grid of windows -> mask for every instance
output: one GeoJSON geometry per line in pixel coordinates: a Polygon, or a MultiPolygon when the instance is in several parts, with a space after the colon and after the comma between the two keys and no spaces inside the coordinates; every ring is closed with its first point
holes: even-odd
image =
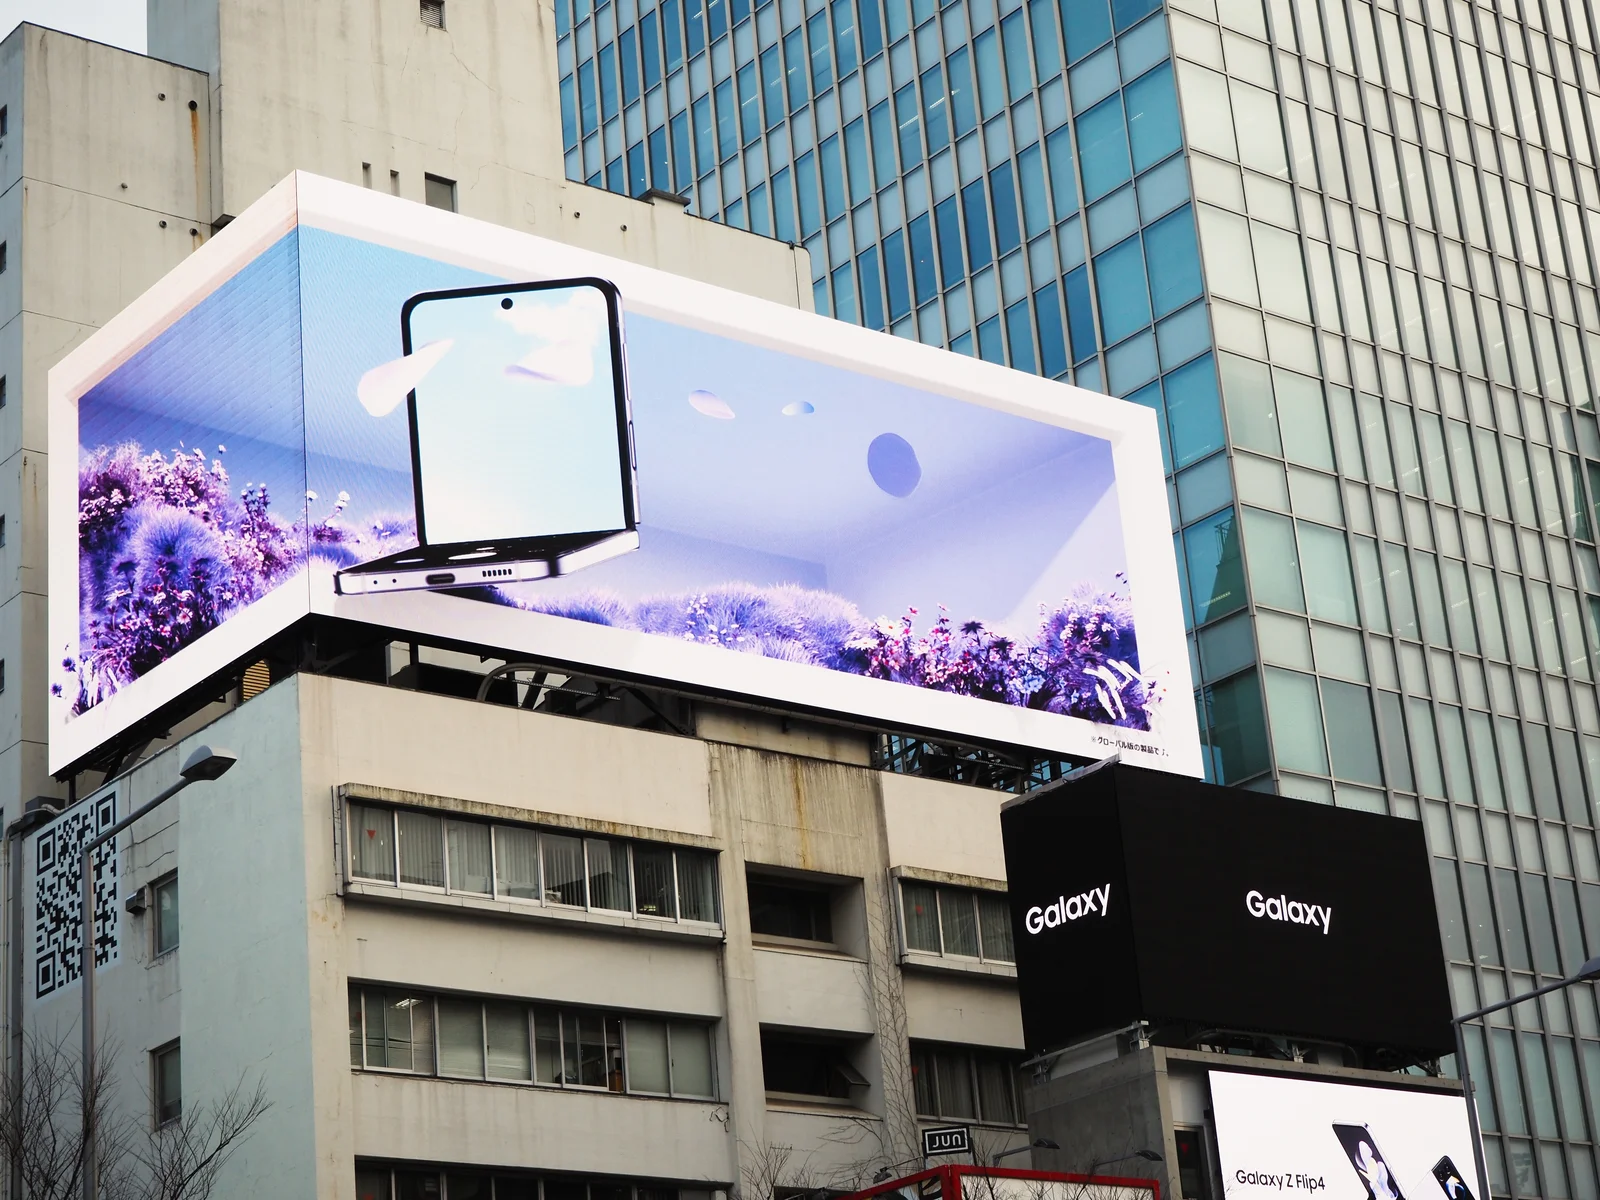
{"type": "Polygon", "coordinates": [[[1018,1065],[1023,1055],[1004,1051],[914,1041],[910,1044],[916,1113],[921,1117],[1002,1125],[1024,1125],[1024,1111],[1020,1100],[1022,1080],[1018,1065]]]}
{"type": "Polygon", "coordinates": [[[951,957],[1015,963],[1007,896],[1001,892],[936,885],[904,879],[900,883],[904,944],[908,950],[951,957]]]}
{"type": "Polygon", "coordinates": [[[350,1065],[359,1069],[681,1098],[710,1099],[716,1095],[710,1026],[702,1022],[670,1020],[588,1009],[485,998],[430,994],[369,985],[352,985],[349,995],[350,1065]]]}
{"type": "Polygon", "coordinates": [[[569,177],[635,196],[652,186],[692,196],[695,212],[751,231],[804,243],[812,255],[816,309],[844,319],[1047,375],[1127,393],[1205,351],[1209,342],[1189,185],[1181,156],[1175,77],[1158,0],[1088,0],[1065,7],[1043,0],[856,0],[823,2],[727,0],[562,0],[557,4],[562,125],[569,177]]]}
{"type": "Polygon", "coordinates": [[[650,919],[711,924],[719,922],[715,853],[656,844],[590,837],[527,826],[467,820],[416,810],[350,802],[346,803],[350,874],[353,879],[633,916],[650,919]]]}

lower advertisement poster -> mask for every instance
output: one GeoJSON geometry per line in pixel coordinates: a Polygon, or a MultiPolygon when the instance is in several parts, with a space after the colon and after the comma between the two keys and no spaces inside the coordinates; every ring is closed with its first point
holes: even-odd
{"type": "Polygon", "coordinates": [[[1417,1089],[1328,1082],[1226,1071],[1211,1071],[1210,1088],[1225,1196],[1239,1200],[1316,1195],[1321,1200],[1432,1200],[1475,1200],[1476,1174],[1466,1107],[1460,1096],[1417,1089]]]}

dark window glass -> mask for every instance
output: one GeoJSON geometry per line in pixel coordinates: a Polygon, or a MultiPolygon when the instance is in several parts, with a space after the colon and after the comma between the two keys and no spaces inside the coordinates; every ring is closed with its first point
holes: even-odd
{"type": "Polygon", "coordinates": [[[964,46],[950,56],[947,65],[950,111],[955,134],[959,137],[973,130],[977,124],[976,96],[971,76],[971,68],[968,51],[964,46]]]}
{"type": "Polygon", "coordinates": [[[599,127],[598,104],[593,60],[579,64],[577,74],[582,132],[586,134],[596,131],[599,127]]]}
{"type": "Polygon", "coordinates": [[[783,94],[783,73],[778,47],[774,46],[762,52],[759,62],[761,90],[768,124],[777,122],[785,113],[783,94]]]}
{"type": "Polygon", "coordinates": [[[670,124],[673,162],[673,181],[672,190],[680,194],[686,194],[693,180],[693,162],[691,153],[689,121],[688,113],[681,113],[671,118],[670,124]]]}
{"type": "Polygon", "coordinates": [[[732,80],[725,80],[717,85],[715,90],[717,139],[719,160],[726,160],[738,151],[740,144],[738,125],[738,109],[734,97],[734,84],[732,80]]]}
{"type": "Polygon", "coordinates": [[[783,937],[822,942],[833,942],[830,896],[826,890],[750,877],[747,882],[752,934],[783,937]]]}
{"type": "Polygon", "coordinates": [[[1016,193],[1013,181],[1011,163],[1000,164],[989,176],[989,188],[992,199],[997,254],[1002,257],[1020,246],[1022,238],[1017,209],[1016,193]]]}
{"type": "Polygon", "coordinates": [[[875,167],[875,180],[877,188],[885,187],[896,178],[895,138],[895,123],[891,114],[888,102],[884,101],[872,108],[868,114],[875,167]]]}
{"type": "Polygon", "coordinates": [[[978,271],[992,260],[992,254],[984,183],[980,178],[962,189],[961,199],[966,228],[966,245],[971,271],[978,271]]]}
{"type": "Polygon", "coordinates": [[[862,300],[862,325],[872,329],[882,329],[885,324],[883,301],[878,264],[878,253],[876,247],[870,247],[856,260],[862,300]]]}
{"type": "Polygon", "coordinates": [[[1460,867],[1471,943],[1478,962],[1484,965],[1500,965],[1501,960],[1496,940],[1487,868],[1475,863],[1461,863],[1460,867]]]}
{"type": "Polygon", "coordinates": [[[835,135],[825,139],[819,148],[820,163],[822,171],[824,205],[826,220],[830,222],[844,214],[847,209],[839,137],[835,135]]]}
{"type": "Polygon", "coordinates": [[[155,910],[155,950],[158,955],[176,948],[179,943],[179,901],[178,880],[176,876],[153,886],[153,906],[155,910]]]}
{"type": "Polygon", "coordinates": [[[176,1044],[154,1053],[154,1087],[157,1124],[162,1125],[178,1120],[182,1114],[181,1065],[180,1047],[176,1044]]]}
{"type": "Polygon", "coordinates": [[[600,48],[598,55],[598,68],[602,119],[609,119],[617,115],[619,107],[618,79],[616,61],[616,48],[612,44],[600,48]]]}
{"type": "Polygon", "coordinates": [[[889,321],[897,321],[908,314],[911,309],[911,299],[908,282],[904,232],[896,230],[884,239],[884,264],[889,306],[889,321]]]}
{"type": "Polygon", "coordinates": [[[762,129],[756,64],[752,63],[740,68],[737,76],[740,114],[740,130],[742,141],[747,144],[759,136],[762,129]]]}
{"type": "Polygon", "coordinates": [[[869,60],[882,51],[883,45],[883,34],[877,0],[859,0],[860,31],[863,61],[869,60]]]}
{"type": "Polygon", "coordinates": [[[1009,98],[1015,103],[1033,89],[1032,65],[1028,49],[1024,14],[1019,11],[1001,21],[1001,32],[1004,45],[1005,62],[1009,86],[1009,98]]]}
{"type": "Polygon", "coordinates": [[[1209,1175],[1205,1163],[1203,1130],[1176,1128],[1174,1132],[1182,1200],[1210,1200],[1209,1175]]]}
{"type": "Polygon", "coordinates": [[[1010,365],[1015,369],[1034,374],[1036,367],[1031,326],[1027,300],[1022,300],[1008,307],[1005,314],[1007,339],[1010,347],[1010,365]]]}
{"type": "Polygon", "coordinates": [[[809,238],[821,228],[822,220],[814,152],[808,152],[797,159],[794,166],[794,174],[799,212],[801,238],[809,238]]]}
{"type": "Polygon", "coordinates": [[[950,138],[942,66],[936,64],[921,76],[923,107],[928,151],[931,155],[949,144],[950,138]]]}
{"type": "Polygon", "coordinates": [[[1039,331],[1042,373],[1048,377],[1055,378],[1062,374],[1069,365],[1060,309],[1058,286],[1053,282],[1035,292],[1035,311],[1039,331]]]}
{"type": "Polygon", "coordinates": [[[682,65],[684,58],[682,28],[680,22],[678,4],[679,0],[664,0],[660,7],[666,54],[666,68],[669,73],[682,65]]]}
{"type": "Polygon", "coordinates": [[[812,90],[813,94],[819,95],[832,86],[834,76],[827,15],[826,10],[816,13],[807,23],[812,90]]]}
{"type": "Polygon", "coordinates": [[[665,127],[659,127],[648,134],[648,155],[651,186],[667,191],[673,191],[673,181],[671,175],[671,163],[668,150],[667,131],[665,127]]]}
{"type": "Polygon", "coordinates": [[[792,179],[789,168],[783,168],[773,175],[771,183],[774,218],[774,230],[776,238],[793,243],[796,239],[795,214],[792,179]]]}
{"type": "Polygon", "coordinates": [[[859,118],[846,125],[844,132],[845,152],[849,189],[850,202],[853,207],[871,197],[873,184],[867,146],[867,135],[865,122],[859,118]]]}
{"type": "Polygon", "coordinates": [[[653,11],[641,16],[639,29],[644,71],[644,84],[647,89],[655,86],[661,82],[662,75],[661,54],[658,31],[658,15],[653,11]]]}
{"type": "Polygon", "coordinates": [[[1506,965],[1514,969],[1529,970],[1532,965],[1522,917],[1522,910],[1515,871],[1497,868],[1493,872],[1496,907],[1498,911],[1502,945],[1506,958],[1506,965]]]}
{"type": "Polygon", "coordinates": [[[685,0],[684,9],[688,56],[692,58],[705,50],[706,38],[703,11],[703,0],[685,0]]]}
{"type": "Polygon", "coordinates": [[[938,289],[934,258],[932,223],[927,213],[913,219],[909,224],[912,273],[916,302],[919,306],[937,295],[938,289]]]}
{"type": "Polygon", "coordinates": [[[763,1031],[761,1037],[764,1083],[766,1091],[840,1100],[849,1099],[852,1087],[863,1081],[850,1062],[846,1047],[839,1043],[809,1040],[763,1031]]]}
{"type": "Polygon", "coordinates": [[[1092,302],[1090,296],[1087,267],[1080,266],[1065,276],[1063,280],[1067,307],[1067,317],[1074,362],[1081,362],[1095,355],[1097,346],[1092,302]]]}
{"type": "Polygon", "coordinates": [[[843,78],[855,70],[858,63],[854,8],[854,0],[834,0],[831,9],[833,19],[838,76],[843,78]]]}
{"type": "Polygon", "coordinates": [[[671,918],[676,917],[676,893],[672,850],[635,845],[633,854],[635,880],[635,897],[638,915],[671,918]]]}
{"type": "Polygon", "coordinates": [[[921,117],[914,84],[907,84],[896,92],[894,98],[894,108],[902,170],[907,170],[922,161],[921,117]]]}
{"type": "Polygon", "coordinates": [[[934,211],[938,239],[941,275],[945,287],[950,287],[961,281],[965,277],[960,226],[956,197],[951,197],[937,204],[934,211]]]}
{"type": "Polygon", "coordinates": [[[788,103],[790,112],[797,111],[809,98],[807,91],[807,67],[803,31],[797,28],[783,39],[783,47],[786,72],[788,103]]]}

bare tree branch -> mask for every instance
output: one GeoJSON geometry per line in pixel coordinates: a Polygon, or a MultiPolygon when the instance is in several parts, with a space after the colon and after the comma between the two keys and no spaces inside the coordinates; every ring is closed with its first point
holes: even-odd
{"type": "Polygon", "coordinates": [[[220,1099],[183,1119],[155,1129],[144,1118],[132,1116],[115,1103],[113,1080],[117,1050],[108,1044],[100,1047],[94,1078],[84,1081],[80,1054],[64,1038],[50,1039],[30,1034],[23,1043],[20,1083],[8,1073],[0,1087],[0,1169],[18,1174],[27,1200],[76,1200],[82,1191],[85,1147],[83,1117],[86,1097],[94,1114],[100,1191],[104,1200],[208,1200],[221,1172],[271,1106],[261,1082],[247,1093],[242,1081],[220,1099]]]}

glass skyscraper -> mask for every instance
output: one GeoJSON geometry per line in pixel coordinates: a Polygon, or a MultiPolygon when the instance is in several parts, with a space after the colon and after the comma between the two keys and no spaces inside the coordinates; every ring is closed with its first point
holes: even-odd
{"type": "MultiPolygon", "coordinates": [[[[1209,774],[1217,780],[1424,821],[1458,1012],[1531,988],[1600,953],[1600,852],[1594,831],[1600,759],[1594,656],[1600,649],[1600,569],[1595,554],[1600,444],[1594,413],[1600,334],[1592,239],[1600,232],[1596,14],[1577,0],[772,0],[556,0],[567,174],[630,195],[652,186],[689,195],[698,214],[808,246],[819,312],[1132,399],[1159,413],[1209,774]]],[[[1586,985],[1469,1032],[1495,1194],[1598,1200],[1600,1014],[1586,985]]]]}

